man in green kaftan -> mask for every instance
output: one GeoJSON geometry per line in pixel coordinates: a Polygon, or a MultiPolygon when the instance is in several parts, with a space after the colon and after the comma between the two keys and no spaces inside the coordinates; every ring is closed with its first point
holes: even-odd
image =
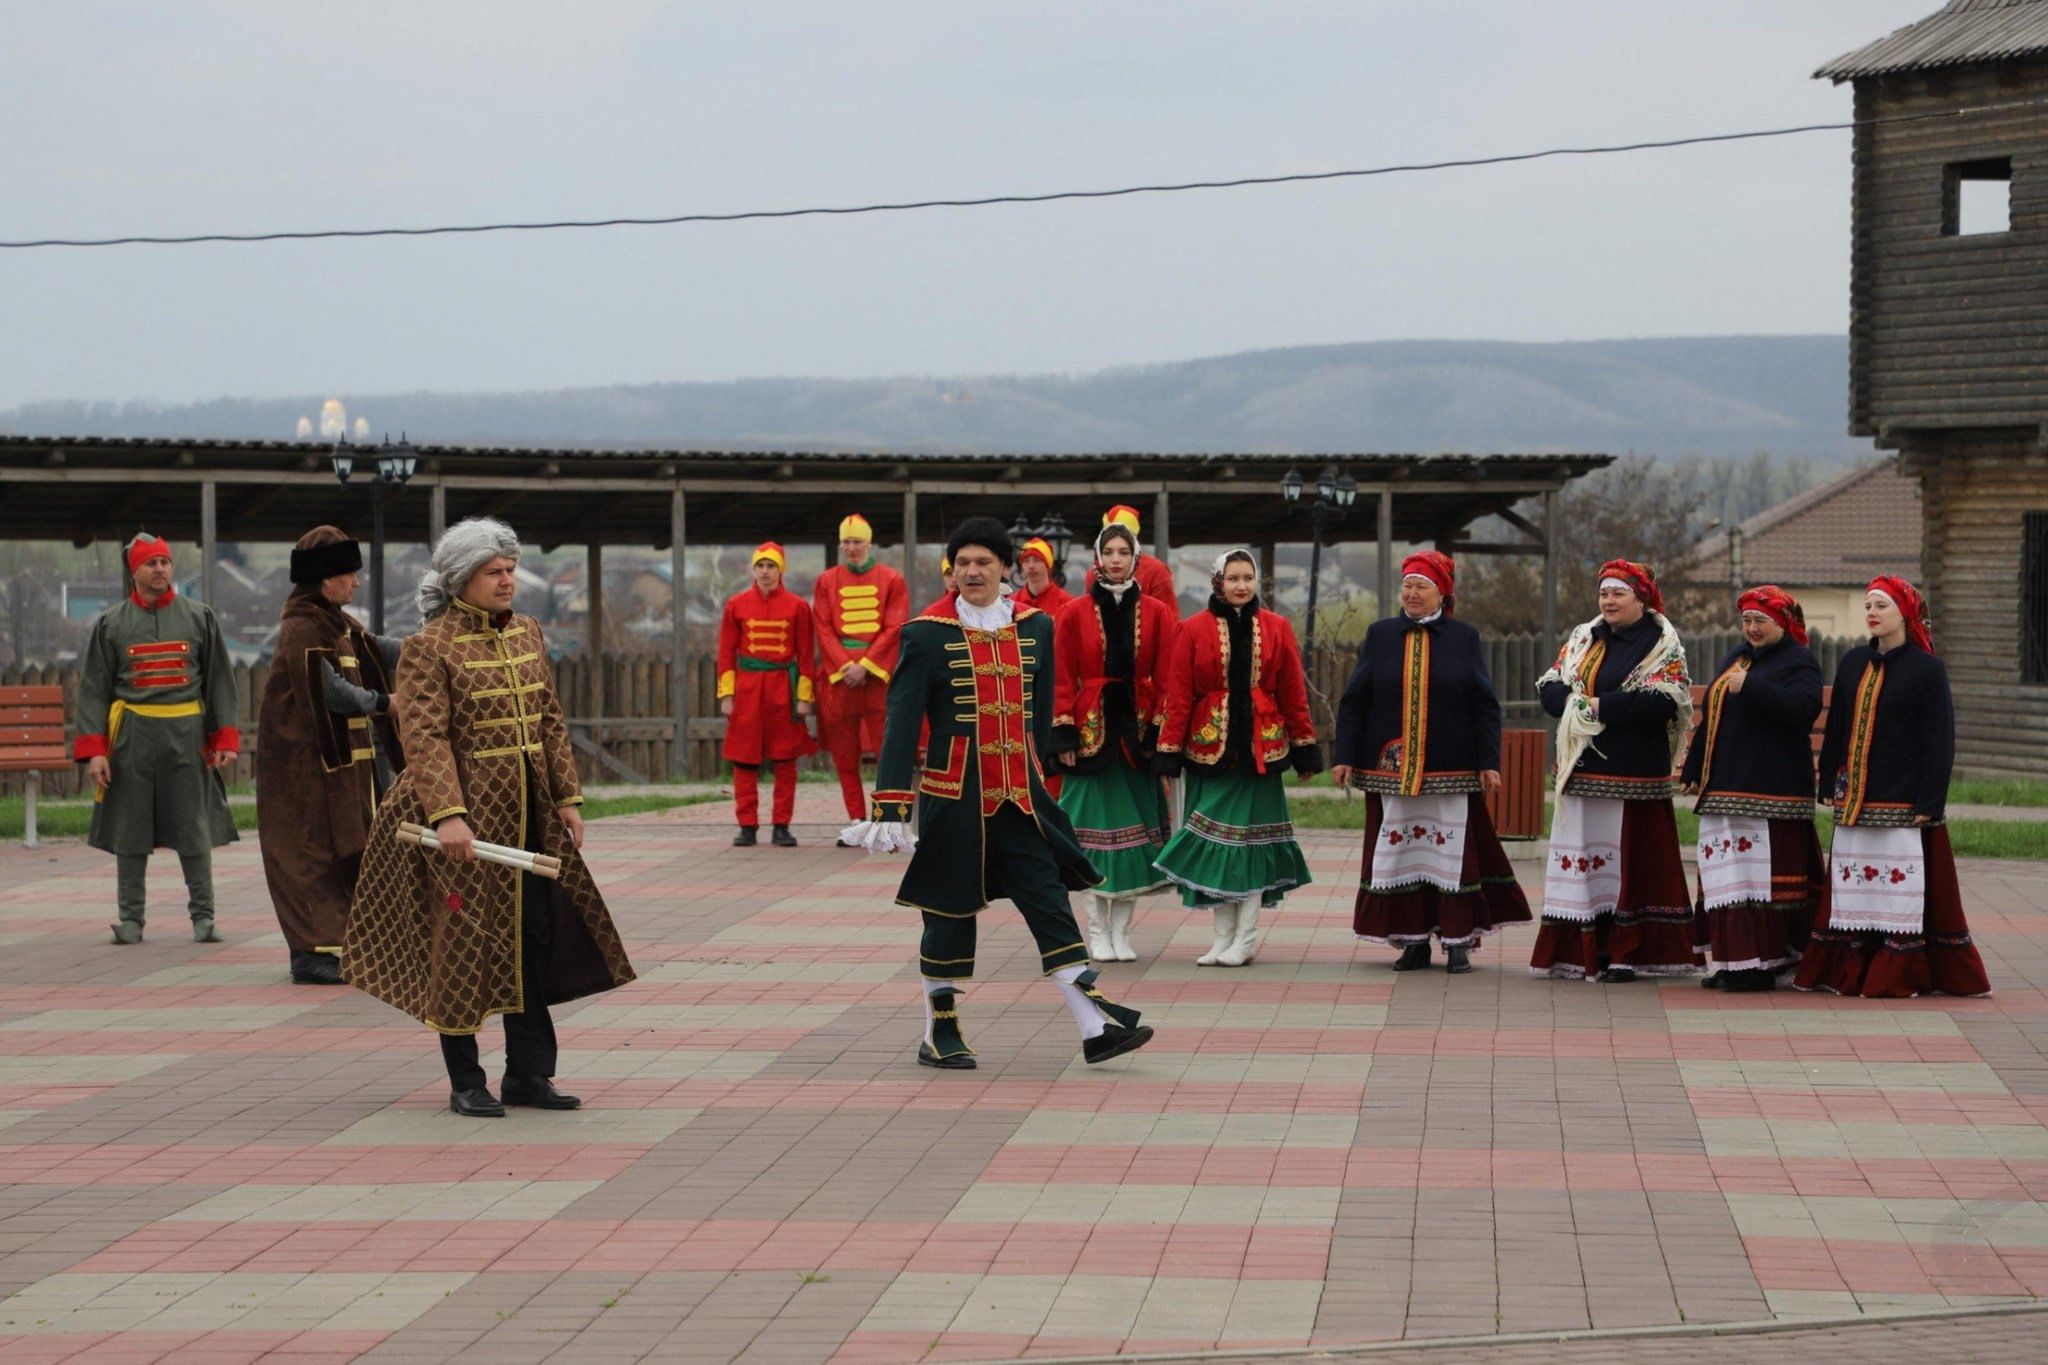
{"type": "Polygon", "coordinates": [[[117,857],[117,921],[112,927],[115,944],[135,944],[143,938],[146,867],[152,850],[167,846],[178,854],[188,891],[188,906],[195,942],[218,942],[210,850],[237,839],[218,769],[233,759],[240,747],[234,681],[221,631],[212,609],[175,593],[169,544],[144,532],[126,547],[132,592],[98,617],[82,659],[73,758],[87,764],[96,789],[89,843],[117,857]]]}

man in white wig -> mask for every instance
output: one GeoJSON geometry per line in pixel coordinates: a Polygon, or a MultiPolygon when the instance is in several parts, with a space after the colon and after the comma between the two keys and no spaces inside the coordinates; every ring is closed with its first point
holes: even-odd
{"type": "Polygon", "coordinates": [[[581,853],[580,783],[537,620],[511,611],[520,544],[510,526],[482,517],[460,522],[441,537],[417,594],[425,625],[404,643],[393,695],[407,767],[382,802],[364,854],[342,960],[343,979],[416,1017],[439,1034],[451,1084],[451,1110],[472,1117],[502,1117],[505,1104],[572,1110],[580,1101],[555,1089],[556,1041],[547,1006],[624,985],[635,975],[581,853]],[[548,854],[562,862],[559,882],[476,858],[477,840],[548,854]],[[506,1059],[501,1102],[489,1092],[476,1035],[491,1015],[505,1017],[506,1059]],[[433,827],[439,850],[401,842],[396,831],[406,821],[433,827]]]}

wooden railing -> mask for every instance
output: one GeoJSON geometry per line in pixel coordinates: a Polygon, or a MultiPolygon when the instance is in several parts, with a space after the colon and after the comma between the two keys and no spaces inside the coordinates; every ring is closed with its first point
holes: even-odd
{"type": "MultiPolygon", "coordinates": [[[[612,653],[604,661],[601,696],[597,671],[589,657],[565,656],[553,660],[557,688],[576,739],[584,779],[591,784],[713,778],[719,770],[718,752],[725,724],[717,715],[715,665],[708,653],[692,652],[683,663],[690,719],[683,754],[675,753],[672,690],[674,662],[668,654],[612,653]]],[[[1507,727],[1548,728],[1549,723],[1534,699],[1534,679],[1551,664],[1557,645],[1526,634],[1488,637],[1484,642],[1488,667],[1504,707],[1507,727]]],[[[1334,734],[1334,708],[1355,662],[1355,646],[1324,646],[1305,662],[1319,731],[1327,742],[1334,734]]],[[[230,783],[251,778],[257,738],[257,711],[269,673],[268,662],[235,665],[244,755],[223,772],[230,783]]],[[[77,666],[0,669],[0,685],[53,685],[63,688],[65,717],[75,716],[77,666]]],[[[1739,638],[1733,631],[1688,636],[1686,641],[1694,678],[1702,683],[1739,638]]],[[[44,794],[71,797],[81,792],[82,769],[45,775],[44,794]]],[[[1815,641],[1825,676],[1830,678],[1841,654],[1853,641],[1815,641]]],[[[21,774],[0,774],[0,794],[21,791],[21,774]]]]}

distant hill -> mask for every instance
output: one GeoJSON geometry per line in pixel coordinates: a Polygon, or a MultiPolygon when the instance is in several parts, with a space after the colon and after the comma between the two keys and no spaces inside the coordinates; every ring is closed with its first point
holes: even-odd
{"type": "MultiPolygon", "coordinates": [[[[376,426],[438,444],[1049,451],[1602,451],[1620,454],[1742,456],[1761,450],[1833,460],[1866,456],[1870,446],[1845,436],[1846,340],[1838,336],[1754,336],[1536,343],[1405,341],[1286,348],[1070,376],[989,376],[826,380],[797,378],[617,386],[509,393],[340,394],[352,412],[367,413],[376,426]]],[[[0,429],[37,434],[290,438],[298,418],[319,411],[323,395],[223,399],[187,404],[51,401],[0,413],[0,429]]]]}

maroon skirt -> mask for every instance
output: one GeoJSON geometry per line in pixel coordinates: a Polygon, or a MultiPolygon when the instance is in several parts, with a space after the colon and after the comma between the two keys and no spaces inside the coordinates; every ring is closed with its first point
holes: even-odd
{"type": "Polygon", "coordinates": [[[1907,998],[1920,995],[1985,996],[1992,992],[1985,969],[1971,938],[1963,906],[1951,843],[1945,825],[1922,829],[1927,881],[1922,933],[1916,936],[1891,935],[1880,931],[1834,931],[1827,926],[1832,892],[1824,876],[1811,940],[1803,956],[1794,983],[1797,988],[1868,998],[1907,998]]]}
{"type": "Polygon", "coordinates": [[[1812,819],[1769,820],[1771,856],[1771,898],[1769,903],[1743,902],[1709,910],[1704,905],[1704,892],[1696,901],[1696,942],[1706,947],[1713,966],[1719,970],[1778,970],[1799,961],[1808,941],[1817,904],[1826,887],[1826,870],[1812,819]]]}
{"type": "Polygon", "coordinates": [[[1482,795],[1473,792],[1468,798],[1466,840],[1457,891],[1448,891],[1422,882],[1390,891],[1374,891],[1369,887],[1373,856],[1385,813],[1380,795],[1367,794],[1361,884],[1354,906],[1354,931],[1360,938],[1401,946],[1428,941],[1433,934],[1448,946],[1470,946],[1504,924],[1531,921],[1532,912],[1491,820],[1482,795]]]}
{"type": "Polygon", "coordinates": [[[1681,860],[1672,801],[1667,799],[1625,801],[1620,836],[1620,887],[1613,913],[1597,915],[1590,923],[1544,917],[1532,953],[1530,969],[1533,974],[1577,978],[1594,976],[1608,967],[1624,967],[1646,975],[1688,975],[1704,967],[1704,958],[1694,945],[1694,906],[1681,860]]]}

